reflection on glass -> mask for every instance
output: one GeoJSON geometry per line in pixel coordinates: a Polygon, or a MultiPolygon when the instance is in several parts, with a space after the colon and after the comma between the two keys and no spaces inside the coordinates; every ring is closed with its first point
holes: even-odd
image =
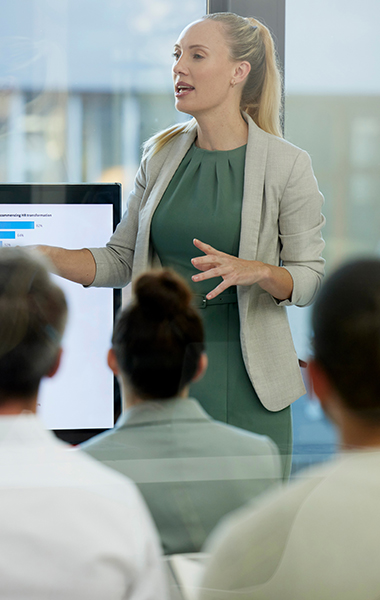
{"type": "Polygon", "coordinates": [[[171,75],[172,45],[178,33],[185,25],[201,16],[205,10],[204,0],[192,0],[182,5],[180,12],[174,0],[146,0],[139,2],[112,0],[106,4],[100,0],[57,0],[53,3],[39,0],[32,3],[17,0],[3,7],[0,27],[0,179],[9,182],[69,182],[117,180],[125,184],[126,191],[131,187],[139,161],[142,142],[158,130],[185,118],[174,111],[171,75]]]}

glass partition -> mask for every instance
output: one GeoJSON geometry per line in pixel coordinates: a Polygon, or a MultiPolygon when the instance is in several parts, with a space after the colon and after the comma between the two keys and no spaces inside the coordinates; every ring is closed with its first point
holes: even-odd
{"type": "Polygon", "coordinates": [[[182,28],[205,13],[205,0],[191,0],[179,6],[174,0],[146,0],[139,2],[112,0],[106,3],[100,0],[14,0],[3,5],[0,27],[0,179],[4,182],[75,182],[120,181],[126,191],[130,188],[139,162],[142,142],[158,130],[186,118],[174,109],[171,75],[172,46],[182,28]]]}
{"type": "MultiPolygon", "coordinates": [[[[130,189],[140,159],[142,143],[154,132],[188,117],[174,110],[171,75],[172,45],[182,28],[205,13],[205,0],[190,0],[180,5],[172,0],[144,0],[138,3],[129,0],[14,0],[3,5],[0,23],[0,179],[4,182],[122,182],[125,193],[130,189]]],[[[380,251],[380,206],[377,198],[380,185],[380,76],[379,72],[380,42],[377,27],[380,17],[379,0],[362,0],[359,11],[357,0],[287,0],[286,12],[285,117],[285,138],[310,152],[318,182],[326,200],[324,211],[327,218],[325,231],[327,271],[349,256],[380,251]]],[[[295,465],[297,470],[297,448],[300,464],[322,459],[334,452],[335,436],[315,401],[306,396],[294,405],[295,465]]],[[[309,350],[308,309],[290,309],[289,314],[299,357],[306,360],[309,350]]]]}
{"type": "MultiPolygon", "coordinates": [[[[380,252],[380,205],[378,200],[380,188],[380,39],[377,25],[380,18],[380,3],[376,0],[363,0],[360,4],[355,0],[307,0],[287,0],[286,18],[285,111],[285,134],[287,139],[310,153],[320,188],[325,197],[324,213],[327,219],[324,235],[326,242],[325,256],[327,273],[341,262],[353,256],[380,252]]],[[[306,463],[322,460],[334,451],[335,438],[331,425],[327,423],[316,401],[305,397],[293,405],[295,448],[294,468],[306,463]]],[[[308,352],[308,310],[292,308],[289,312],[298,351],[304,358],[308,352]]]]}

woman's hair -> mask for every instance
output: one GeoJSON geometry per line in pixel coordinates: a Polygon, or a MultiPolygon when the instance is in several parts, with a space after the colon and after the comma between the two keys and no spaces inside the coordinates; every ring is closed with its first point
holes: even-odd
{"type": "Polygon", "coordinates": [[[313,344],[316,360],[324,369],[345,405],[364,420],[380,423],[380,259],[362,259],[345,265],[328,278],[321,290],[314,305],[312,322],[314,331],[313,344]]]}
{"type": "Polygon", "coordinates": [[[37,392],[41,378],[49,373],[56,360],[67,317],[67,307],[65,298],[61,289],[53,283],[48,273],[44,259],[21,248],[0,248],[0,404],[14,397],[28,398],[37,392]]]}
{"type": "Polygon", "coordinates": [[[204,20],[211,20],[221,23],[226,33],[226,42],[229,47],[231,59],[235,61],[249,61],[251,69],[243,89],[240,107],[243,111],[247,112],[261,129],[282,138],[280,119],[282,93],[281,78],[274,42],[269,29],[259,21],[253,18],[245,18],[232,13],[215,13],[204,16],[204,20]]]}
{"type": "Polygon", "coordinates": [[[113,347],[120,370],[139,397],[146,399],[161,399],[175,397],[192,380],[197,370],[200,357],[204,349],[204,336],[201,318],[192,304],[192,294],[183,279],[169,269],[146,273],[139,277],[134,284],[134,299],[127,308],[122,311],[117,320],[112,340],[113,347]]]}
{"type": "MultiPolygon", "coordinates": [[[[229,48],[230,56],[233,61],[249,61],[251,69],[244,86],[241,99],[240,108],[248,114],[260,128],[269,133],[282,137],[281,119],[282,105],[282,79],[276,52],[272,36],[268,28],[261,22],[253,18],[247,18],[227,12],[209,14],[205,16],[201,20],[212,20],[221,24],[226,35],[226,42],[229,48]]],[[[145,151],[154,154],[174,137],[182,133],[188,133],[196,128],[196,121],[193,117],[189,122],[175,125],[157,134],[145,143],[145,151]]]]}

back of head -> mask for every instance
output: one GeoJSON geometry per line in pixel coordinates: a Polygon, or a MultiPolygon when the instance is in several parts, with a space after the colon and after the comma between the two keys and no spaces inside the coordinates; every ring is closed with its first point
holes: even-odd
{"type": "Polygon", "coordinates": [[[281,117],[282,94],[281,77],[275,47],[271,33],[265,25],[256,19],[242,17],[233,13],[214,13],[202,17],[218,22],[223,26],[226,33],[226,41],[229,47],[232,60],[250,62],[251,70],[247,78],[243,91],[241,101],[241,109],[249,114],[258,126],[269,133],[282,137],[281,125],[280,121],[281,117]]]}
{"type": "Polygon", "coordinates": [[[200,356],[204,349],[204,338],[202,322],[196,310],[191,305],[191,292],[184,280],[168,269],[146,273],[136,280],[134,288],[134,300],[120,315],[115,326],[112,342],[118,364],[122,374],[127,377],[129,384],[140,398],[159,399],[175,397],[191,381],[197,370],[200,356]]]}
{"type": "Polygon", "coordinates": [[[66,302],[62,290],[52,283],[43,259],[19,248],[0,248],[0,405],[14,398],[28,398],[37,392],[41,378],[49,373],[56,360],[66,320],[67,310],[66,302]]]}
{"type": "Polygon", "coordinates": [[[315,358],[324,369],[346,406],[363,419],[380,422],[380,259],[363,259],[344,265],[327,279],[313,307],[314,352],[315,358]]]}

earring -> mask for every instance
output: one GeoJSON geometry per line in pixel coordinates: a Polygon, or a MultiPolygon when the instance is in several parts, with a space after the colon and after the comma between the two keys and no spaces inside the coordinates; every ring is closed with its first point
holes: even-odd
{"type": "Polygon", "coordinates": [[[235,80],[231,80],[231,84],[230,82],[231,87],[234,87],[236,84],[235,80]]]}

